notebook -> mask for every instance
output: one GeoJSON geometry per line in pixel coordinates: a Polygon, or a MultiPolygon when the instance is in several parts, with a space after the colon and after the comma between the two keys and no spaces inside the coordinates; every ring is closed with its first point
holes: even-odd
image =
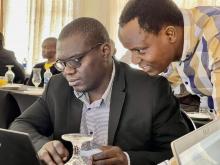
{"type": "Polygon", "coordinates": [[[171,146],[174,157],[177,161],[179,165],[220,165],[220,119],[217,119],[201,127],[196,130],[189,133],[177,139],[171,143],[171,146]]]}
{"type": "Polygon", "coordinates": [[[2,129],[0,129],[0,164],[9,165],[40,165],[40,162],[38,158],[29,136],[28,135],[28,134],[10,130],[2,129]]]}

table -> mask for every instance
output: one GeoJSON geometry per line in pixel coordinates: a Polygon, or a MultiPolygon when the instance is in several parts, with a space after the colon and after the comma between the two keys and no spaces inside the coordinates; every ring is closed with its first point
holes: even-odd
{"type": "Polygon", "coordinates": [[[213,119],[211,115],[212,114],[207,113],[191,112],[187,112],[187,114],[193,121],[197,128],[198,128],[212,121],[213,119]]]}
{"type": "Polygon", "coordinates": [[[182,89],[185,86],[181,86],[181,89],[183,92],[183,94],[179,95],[177,95],[177,97],[179,101],[181,110],[185,111],[187,114],[192,120],[196,126],[198,128],[208,123],[213,120],[212,119],[211,116],[208,116],[208,117],[204,119],[205,118],[196,117],[190,114],[197,114],[199,113],[200,103],[200,97],[199,97],[196,95],[192,95],[187,93],[185,89],[182,89]]]}
{"type": "Polygon", "coordinates": [[[36,89],[33,87],[23,86],[22,86],[24,90],[18,89],[14,90],[5,88],[0,88],[0,128],[8,128],[8,127],[13,120],[23,112],[39,98],[42,94],[43,90],[42,88],[36,89]]]}

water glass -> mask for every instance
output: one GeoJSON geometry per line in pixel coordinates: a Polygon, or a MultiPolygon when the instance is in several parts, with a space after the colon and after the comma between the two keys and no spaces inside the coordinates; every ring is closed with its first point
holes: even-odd
{"type": "Polygon", "coordinates": [[[33,68],[33,73],[32,82],[36,88],[39,86],[42,80],[41,75],[41,69],[39,68],[33,68]]]}

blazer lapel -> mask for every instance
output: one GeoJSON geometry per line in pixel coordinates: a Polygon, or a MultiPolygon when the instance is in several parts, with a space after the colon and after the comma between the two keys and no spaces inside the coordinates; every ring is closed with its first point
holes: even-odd
{"type": "Polygon", "coordinates": [[[108,138],[108,143],[109,145],[113,145],[114,139],[119,122],[123,106],[124,101],[126,94],[124,90],[125,88],[125,82],[124,77],[125,75],[122,69],[122,68],[119,67],[120,63],[119,65],[116,61],[115,63],[116,67],[116,72],[113,84],[111,97],[110,110],[109,119],[108,138]]]}

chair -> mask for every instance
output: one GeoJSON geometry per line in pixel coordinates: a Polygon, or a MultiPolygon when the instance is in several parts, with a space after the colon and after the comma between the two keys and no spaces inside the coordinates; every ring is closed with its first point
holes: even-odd
{"type": "Polygon", "coordinates": [[[4,128],[7,129],[8,127],[15,118],[20,115],[20,110],[15,99],[10,95],[8,91],[6,91],[0,90],[0,106],[1,104],[0,111],[0,128],[4,128]]]}
{"type": "Polygon", "coordinates": [[[181,110],[181,114],[184,119],[190,130],[191,131],[192,131],[196,130],[196,126],[192,119],[189,117],[185,111],[181,110]]]}

